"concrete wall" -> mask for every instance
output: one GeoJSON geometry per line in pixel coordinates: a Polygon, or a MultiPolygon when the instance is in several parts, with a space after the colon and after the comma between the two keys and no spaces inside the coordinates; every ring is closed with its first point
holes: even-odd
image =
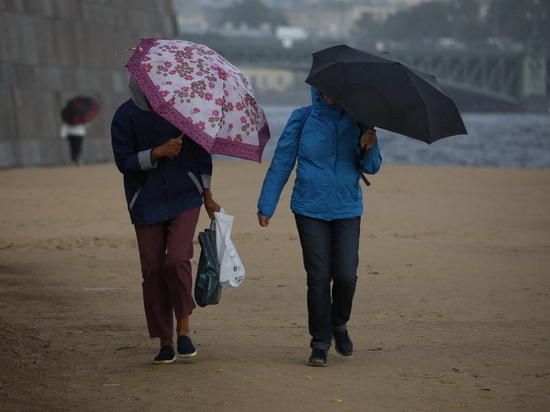
{"type": "Polygon", "coordinates": [[[114,59],[114,55],[139,44],[141,38],[158,37],[174,38],[176,31],[171,0],[0,0],[0,108],[0,168],[61,165],[69,163],[68,142],[59,137],[61,122],[60,111],[67,100],[78,95],[86,95],[96,98],[100,104],[100,112],[89,128],[83,146],[83,160],[87,163],[111,161],[113,157],[110,144],[110,122],[117,107],[128,98],[127,85],[129,75],[124,66],[133,52],[127,52],[114,59]]]}

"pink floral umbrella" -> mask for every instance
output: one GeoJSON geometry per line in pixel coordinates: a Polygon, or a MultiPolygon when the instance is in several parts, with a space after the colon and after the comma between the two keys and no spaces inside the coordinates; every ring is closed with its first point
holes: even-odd
{"type": "Polygon", "coordinates": [[[264,112],[254,97],[250,82],[243,73],[221,56],[206,46],[182,40],[168,39],[142,39],[129,61],[126,66],[141,88],[152,107],[156,112],[198,143],[210,153],[223,155],[260,162],[263,151],[270,136],[268,125],[264,112]]]}

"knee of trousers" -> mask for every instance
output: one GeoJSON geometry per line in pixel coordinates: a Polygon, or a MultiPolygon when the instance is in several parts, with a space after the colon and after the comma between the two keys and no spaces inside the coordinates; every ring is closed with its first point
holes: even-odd
{"type": "Polygon", "coordinates": [[[317,289],[330,288],[331,278],[330,273],[307,273],[307,283],[308,287],[317,289]]]}
{"type": "Polygon", "coordinates": [[[186,267],[190,265],[190,259],[192,258],[192,254],[193,253],[184,255],[184,254],[177,255],[168,253],[165,259],[165,263],[167,267],[177,267],[175,268],[182,266],[186,267]]]}
{"type": "Polygon", "coordinates": [[[351,276],[345,277],[335,277],[334,280],[334,285],[339,287],[348,288],[355,288],[357,284],[358,277],[355,275],[351,276]]]}

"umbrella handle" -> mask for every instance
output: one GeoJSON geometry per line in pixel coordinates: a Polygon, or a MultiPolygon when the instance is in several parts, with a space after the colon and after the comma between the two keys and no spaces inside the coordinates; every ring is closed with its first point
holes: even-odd
{"type": "MultiPolygon", "coordinates": [[[[359,160],[360,158],[361,160],[365,157],[367,150],[366,150],[363,148],[361,148],[361,152],[359,156],[359,160]]],[[[368,132],[369,130],[373,130],[374,128],[374,126],[372,126],[366,131],[368,132]]]]}
{"type": "MultiPolygon", "coordinates": [[[[360,174],[363,181],[366,185],[366,186],[370,186],[371,184],[366,177],[364,173],[360,170],[360,174]]],[[[361,151],[359,155],[359,159],[362,160],[365,156],[367,152],[368,151],[363,148],[361,148],[361,151]]],[[[374,126],[371,126],[370,130],[374,129],[374,126]]]]}

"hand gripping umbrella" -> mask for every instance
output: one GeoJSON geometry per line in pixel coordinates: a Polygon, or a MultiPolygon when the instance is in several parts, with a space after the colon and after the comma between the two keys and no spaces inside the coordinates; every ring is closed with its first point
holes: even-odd
{"type": "Polygon", "coordinates": [[[355,118],[356,121],[408,136],[430,144],[437,140],[445,137],[467,133],[460,114],[454,102],[443,93],[434,76],[419,71],[398,60],[387,53],[365,52],[343,45],[339,45],[314,53],[312,67],[306,82],[328,96],[355,118]]]}
{"type": "Polygon", "coordinates": [[[154,111],[178,128],[212,154],[220,154],[260,162],[263,151],[270,135],[265,113],[253,96],[251,84],[245,75],[220,55],[206,46],[182,40],[166,39],[142,39],[126,66],[139,85],[154,111]]]}

